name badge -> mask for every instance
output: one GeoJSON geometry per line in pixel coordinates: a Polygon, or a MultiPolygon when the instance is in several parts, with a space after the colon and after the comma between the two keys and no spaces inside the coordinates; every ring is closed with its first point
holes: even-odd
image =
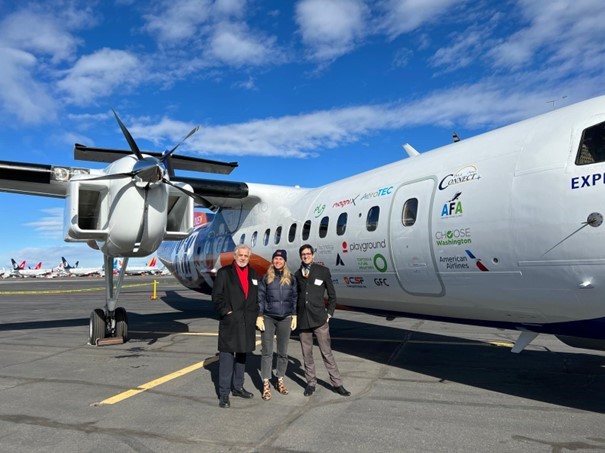
{"type": "Polygon", "coordinates": [[[321,286],[323,284],[323,280],[317,279],[316,279],[314,283],[317,286],[321,286]]]}

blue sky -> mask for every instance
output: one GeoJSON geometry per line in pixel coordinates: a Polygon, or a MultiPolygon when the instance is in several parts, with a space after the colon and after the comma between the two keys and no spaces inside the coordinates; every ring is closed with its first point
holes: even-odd
{"type": "MultiPolygon", "coordinates": [[[[464,138],[561,106],[605,93],[605,4],[600,0],[300,0],[296,1],[182,0],[137,2],[133,0],[16,2],[0,0],[0,160],[90,166],[95,164],[73,161],[73,143],[124,149],[128,147],[110,111],[114,107],[143,150],[163,150],[176,144],[195,124],[202,128],[180,148],[178,153],[240,163],[229,180],[315,187],[406,157],[401,145],[407,141],[421,152],[450,143],[452,131],[464,138]]],[[[101,255],[83,245],[62,242],[62,200],[1,193],[0,202],[4,215],[0,227],[0,267],[9,266],[11,257],[33,264],[43,260],[44,267],[56,266],[61,256],[84,265],[101,265],[101,255]]]]}

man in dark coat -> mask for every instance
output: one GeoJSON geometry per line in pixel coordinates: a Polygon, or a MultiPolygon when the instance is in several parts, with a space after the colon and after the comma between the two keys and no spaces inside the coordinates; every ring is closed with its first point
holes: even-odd
{"type": "Polygon", "coordinates": [[[329,374],[334,391],[343,396],[349,396],[350,392],[346,390],[342,383],[342,379],[331,350],[331,342],[328,323],[334,312],[336,304],[336,296],[331,276],[330,270],[326,267],[313,262],[314,258],[314,251],[312,245],[306,244],[300,247],[299,252],[302,261],[300,269],[295,273],[298,289],[298,301],[297,305],[299,336],[301,345],[307,383],[304,393],[305,396],[310,396],[314,393],[317,383],[315,366],[313,356],[313,335],[316,336],[324,364],[329,374]],[[327,291],[328,305],[324,304],[324,295],[327,291]]]}
{"type": "Polygon", "coordinates": [[[235,249],[233,263],[218,270],[213,288],[212,299],[214,305],[220,316],[218,341],[219,359],[219,407],[224,408],[230,407],[229,395],[245,398],[252,398],[253,394],[243,389],[245,365],[247,353],[255,350],[256,342],[255,325],[259,310],[257,301],[258,291],[258,276],[254,269],[248,265],[251,251],[248,246],[239,244],[235,249]]]}

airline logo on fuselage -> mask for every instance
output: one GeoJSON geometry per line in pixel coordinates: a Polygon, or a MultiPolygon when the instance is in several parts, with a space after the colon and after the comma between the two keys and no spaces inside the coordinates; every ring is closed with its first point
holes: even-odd
{"type": "Polygon", "coordinates": [[[462,201],[460,200],[461,192],[457,192],[453,198],[445,203],[442,208],[441,213],[441,218],[449,218],[462,216],[463,212],[462,201]]]}
{"type": "Polygon", "coordinates": [[[590,175],[575,177],[571,178],[571,188],[572,190],[595,186],[598,184],[602,185],[605,184],[605,173],[595,173],[590,175]]]}
{"type": "Polygon", "coordinates": [[[479,180],[481,177],[478,172],[477,168],[473,165],[469,165],[459,170],[455,173],[446,175],[439,183],[439,190],[444,190],[449,187],[458,184],[464,183],[466,182],[479,180]]]}

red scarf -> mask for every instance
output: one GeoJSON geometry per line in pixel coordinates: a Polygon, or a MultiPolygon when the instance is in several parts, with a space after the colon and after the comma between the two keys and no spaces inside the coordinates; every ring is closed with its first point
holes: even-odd
{"type": "Polygon", "coordinates": [[[246,299],[247,299],[249,290],[248,273],[248,266],[241,268],[236,264],[235,263],[235,267],[237,271],[237,274],[239,278],[246,299]]]}

